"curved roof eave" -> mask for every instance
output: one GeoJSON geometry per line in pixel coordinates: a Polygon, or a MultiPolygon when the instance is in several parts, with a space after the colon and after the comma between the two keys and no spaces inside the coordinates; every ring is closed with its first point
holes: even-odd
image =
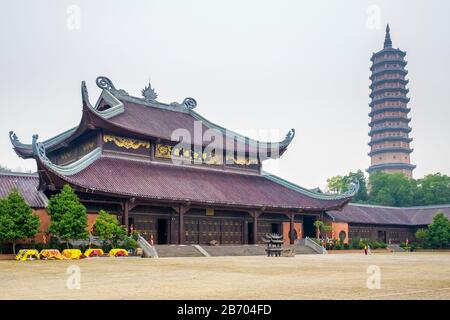
{"type": "Polygon", "coordinates": [[[349,187],[348,191],[342,194],[333,194],[323,193],[307,189],[270,173],[263,171],[262,174],[263,177],[286,187],[295,191],[314,198],[322,200],[346,200],[350,201],[354,195],[358,192],[359,188],[359,183],[357,180],[351,183],[349,187]]]}
{"type": "MultiPolygon", "coordinates": [[[[87,89],[85,81],[82,81],[81,86],[81,91],[83,110],[94,114],[104,119],[108,119],[124,112],[124,104],[108,91],[104,89],[102,92],[96,106],[94,108],[90,103],[87,89]],[[103,111],[97,110],[98,102],[103,99],[104,99],[111,104],[111,108],[103,111]]],[[[40,143],[44,146],[46,150],[52,149],[54,147],[69,140],[76,138],[86,130],[88,121],[85,117],[84,112],[82,118],[78,126],[74,127],[40,143]]],[[[9,134],[10,140],[17,154],[24,159],[33,158],[34,154],[32,144],[25,144],[21,142],[15,132],[10,130],[9,134]]]]}
{"type": "Polygon", "coordinates": [[[53,163],[48,158],[46,154],[45,147],[42,143],[37,142],[38,138],[38,134],[34,134],[32,140],[33,156],[42,164],[46,167],[57,173],[61,175],[68,176],[73,175],[83,170],[91,164],[101,157],[102,149],[98,147],[73,163],[63,166],[57,165],[53,163]]]}

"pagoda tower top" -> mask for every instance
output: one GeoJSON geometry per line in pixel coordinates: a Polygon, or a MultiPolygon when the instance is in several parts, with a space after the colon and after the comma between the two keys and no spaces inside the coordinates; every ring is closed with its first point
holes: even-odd
{"type": "Polygon", "coordinates": [[[392,46],[392,41],[390,35],[390,27],[388,23],[386,27],[386,32],[384,44],[384,48],[391,48],[392,46]]]}

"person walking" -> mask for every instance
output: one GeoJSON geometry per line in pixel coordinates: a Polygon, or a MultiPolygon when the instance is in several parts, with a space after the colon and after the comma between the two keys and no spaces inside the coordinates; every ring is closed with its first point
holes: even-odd
{"type": "Polygon", "coordinates": [[[364,252],[366,256],[368,253],[368,246],[366,245],[364,245],[364,252]]]}

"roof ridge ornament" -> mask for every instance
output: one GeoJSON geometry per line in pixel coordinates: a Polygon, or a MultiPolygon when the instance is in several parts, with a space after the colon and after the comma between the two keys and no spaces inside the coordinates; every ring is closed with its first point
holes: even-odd
{"type": "Polygon", "coordinates": [[[156,100],[158,97],[158,95],[154,88],[152,88],[150,81],[147,86],[141,91],[142,95],[146,101],[153,102],[151,101],[156,101],[156,100]]]}
{"type": "Polygon", "coordinates": [[[191,97],[188,97],[184,99],[182,103],[184,105],[186,109],[191,110],[197,107],[197,103],[195,99],[191,97]]]}
{"type": "Polygon", "coordinates": [[[41,161],[48,164],[51,163],[46,154],[45,147],[43,143],[41,143],[37,142],[39,138],[39,136],[38,134],[34,134],[32,137],[32,144],[33,154],[38,157],[41,161]]]}
{"type": "Polygon", "coordinates": [[[15,146],[17,145],[20,144],[19,138],[18,137],[14,131],[10,131],[9,134],[10,140],[14,147],[15,146]]]}
{"type": "Polygon", "coordinates": [[[352,197],[356,195],[359,190],[360,186],[359,180],[358,179],[354,179],[349,183],[347,191],[343,193],[343,195],[352,196],[352,197]]]}
{"type": "Polygon", "coordinates": [[[291,142],[295,136],[295,132],[296,132],[294,128],[292,128],[286,135],[285,139],[281,142],[282,144],[291,142]]]}
{"type": "Polygon", "coordinates": [[[96,79],[96,83],[99,88],[105,90],[109,91],[114,94],[116,94],[122,96],[127,96],[129,95],[125,90],[121,89],[116,89],[111,80],[108,78],[104,76],[98,76],[96,79]]]}
{"type": "Polygon", "coordinates": [[[97,86],[101,89],[110,90],[116,90],[116,89],[111,80],[108,78],[104,76],[99,76],[96,78],[96,82],[97,86]]]}

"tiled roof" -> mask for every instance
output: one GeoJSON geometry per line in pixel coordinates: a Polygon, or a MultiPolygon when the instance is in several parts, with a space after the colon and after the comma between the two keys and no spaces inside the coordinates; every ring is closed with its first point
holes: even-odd
{"type": "Polygon", "coordinates": [[[147,161],[140,161],[107,156],[103,156],[83,170],[73,175],[63,175],[53,172],[68,183],[82,188],[119,195],[154,200],[182,201],[205,204],[246,206],[251,207],[284,208],[294,209],[301,208],[314,210],[337,209],[349,201],[352,197],[346,197],[339,199],[326,199],[316,198],[307,192],[302,193],[282,184],[260,175],[229,172],[218,170],[154,163],[147,161]]]}
{"type": "MultiPolygon", "coordinates": [[[[124,128],[128,128],[136,132],[149,136],[159,137],[167,140],[171,140],[171,136],[174,131],[181,128],[188,130],[193,138],[194,128],[194,123],[196,119],[188,113],[147,106],[146,105],[123,101],[125,108],[123,113],[109,119],[108,121],[124,128]]],[[[204,125],[201,126],[204,133],[208,128],[204,125]]]]}
{"type": "Polygon", "coordinates": [[[44,208],[47,206],[48,200],[46,196],[41,192],[37,190],[39,182],[39,178],[37,174],[14,173],[0,173],[0,198],[6,198],[13,188],[17,188],[28,204],[33,208],[44,208]]]}
{"type": "MultiPolygon", "coordinates": [[[[211,129],[205,119],[197,119],[194,115],[190,113],[171,110],[130,102],[126,100],[121,100],[124,105],[124,112],[107,120],[109,122],[122,128],[133,131],[146,136],[157,137],[169,141],[173,141],[172,134],[181,129],[188,131],[192,140],[200,133],[194,132],[196,122],[200,124],[202,129],[200,139],[202,139],[206,131],[211,129]]],[[[258,152],[256,143],[249,143],[249,141],[237,140],[237,150],[248,151],[254,153],[258,152]]],[[[279,148],[280,155],[285,151],[286,145],[275,146],[278,144],[274,142],[272,146],[264,143],[260,144],[260,152],[270,148],[279,148]]],[[[224,146],[226,146],[225,136],[222,130],[216,129],[217,134],[222,134],[224,146]]],[[[202,141],[203,144],[209,144],[209,141],[202,141]]],[[[230,130],[227,134],[232,134],[230,130]]],[[[177,139],[180,137],[174,137],[177,139]]]]}
{"type": "Polygon", "coordinates": [[[399,225],[411,225],[415,226],[422,225],[426,225],[431,223],[436,213],[443,212],[450,219],[450,205],[411,207],[403,207],[399,208],[395,207],[380,206],[356,204],[351,203],[343,208],[342,211],[330,211],[326,213],[336,221],[348,222],[349,223],[372,224],[399,225]]]}

